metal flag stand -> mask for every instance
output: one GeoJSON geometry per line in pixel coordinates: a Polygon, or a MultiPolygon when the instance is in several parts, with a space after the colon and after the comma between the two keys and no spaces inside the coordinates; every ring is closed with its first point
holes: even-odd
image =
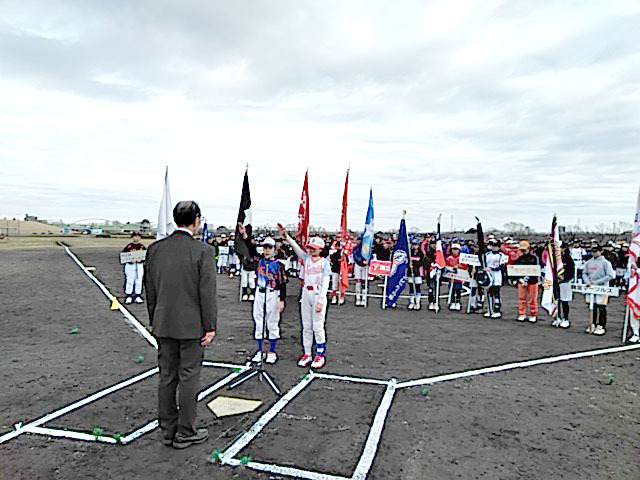
{"type": "MultiPolygon", "coordinates": [[[[265,356],[262,351],[258,362],[252,362],[251,367],[233,382],[229,384],[228,389],[231,390],[256,376],[257,376],[260,381],[264,380],[278,397],[282,397],[282,393],[276,382],[266,370],[264,360],[265,356]]],[[[267,313],[267,300],[268,286],[264,286],[263,318],[262,321],[263,325],[262,332],[263,342],[267,332],[267,327],[266,323],[267,313]]]]}

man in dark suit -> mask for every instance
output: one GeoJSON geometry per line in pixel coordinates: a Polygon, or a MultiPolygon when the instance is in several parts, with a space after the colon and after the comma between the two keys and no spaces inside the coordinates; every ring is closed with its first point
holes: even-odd
{"type": "Polygon", "coordinates": [[[175,448],[183,448],[208,440],[207,429],[196,429],[197,403],[196,398],[205,346],[211,343],[215,336],[217,315],[216,292],[216,268],[213,248],[193,238],[201,223],[200,207],[193,200],[177,203],[173,211],[173,218],[178,227],[173,234],[150,245],[146,257],[144,278],[149,316],[153,334],[158,341],[159,391],[159,422],[162,433],[162,442],[175,448]],[[176,404],[176,390],[178,394],[179,410],[176,404]]]}

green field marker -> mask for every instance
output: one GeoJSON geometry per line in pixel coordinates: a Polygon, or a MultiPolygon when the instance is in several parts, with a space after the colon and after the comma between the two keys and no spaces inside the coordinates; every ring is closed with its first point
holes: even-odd
{"type": "Polygon", "coordinates": [[[248,464],[251,460],[251,459],[248,455],[246,456],[245,456],[240,459],[240,463],[244,466],[248,465],[248,464]]]}
{"type": "Polygon", "coordinates": [[[207,460],[211,463],[218,463],[221,461],[220,456],[221,456],[221,452],[215,448],[207,458],[207,460]]]}
{"type": "Polygon", "coordinates": [[[613,384],[615,381],[615,376],[613,375],[609,375],[608,378],[609,381],[608,384],[609,385],[613,384]]]}
{"type": "Polygon", "coordinates": [[[422,389],[420,393],[424,396],[426,397],[428,396],[430,392],[429,389],[425,389],[427,388],[423,389],[422,389]]]}
{"type": "Polygon", "coordinates": [[[144,355],[140,355],[142,354],[138,355],[136,359],[136,363],[142,363],[144,360],[144,355]]]}
{"type": "Polygon", "coordinates": [[[104,429],[98,426],[94,426],[92,433],[96,439],[103,434],[104,430],[104,429]]]}
{"type": "Polygon", "coordinates": [[[74,327],[70,329],[69,333],[72,334],[77,334],[79,332],[79,328],[78,327],[74,327]]]}

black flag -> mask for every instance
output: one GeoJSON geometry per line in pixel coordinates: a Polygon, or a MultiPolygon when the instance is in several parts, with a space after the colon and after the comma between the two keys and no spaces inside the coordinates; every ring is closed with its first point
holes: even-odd
{"type": "Polygon", "coordinates": [[[490,285],[491,281],[487,273],[484,269],[486,266],[485,252],[486,250],[483,231],[481,223],[478,217],[476,217],[477,222],[477,226],[476,228],[477,232],[478,254],[479,259],[480,263],[480,267],[476,267],[476,274],[475,278],[477,282],[480,287],[487,287],[490,285]]]}
{"type": "Polygon", "coordinates": [[[235,248],[236,252],[243,262],[243,263],[249,260],[250,254],[250,245],[252,237],[252,223],[251,202],[248,175],[248,169],[245,172],[239,209],[236,226],[235,241],[235,248]],[[242,224],[246,232],[247,238],[246,241],[240,232],[238,224],[242,224]]]}

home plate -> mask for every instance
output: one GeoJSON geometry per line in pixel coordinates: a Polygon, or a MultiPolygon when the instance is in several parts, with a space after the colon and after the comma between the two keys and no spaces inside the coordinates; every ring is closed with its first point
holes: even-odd
{"type": "Polygon", "coordinates": [[[217,417],[221,417],[246,413],[256,410],[262,403],[263,401],[221,396],[218,396],[206,405],[217,417]]]}

